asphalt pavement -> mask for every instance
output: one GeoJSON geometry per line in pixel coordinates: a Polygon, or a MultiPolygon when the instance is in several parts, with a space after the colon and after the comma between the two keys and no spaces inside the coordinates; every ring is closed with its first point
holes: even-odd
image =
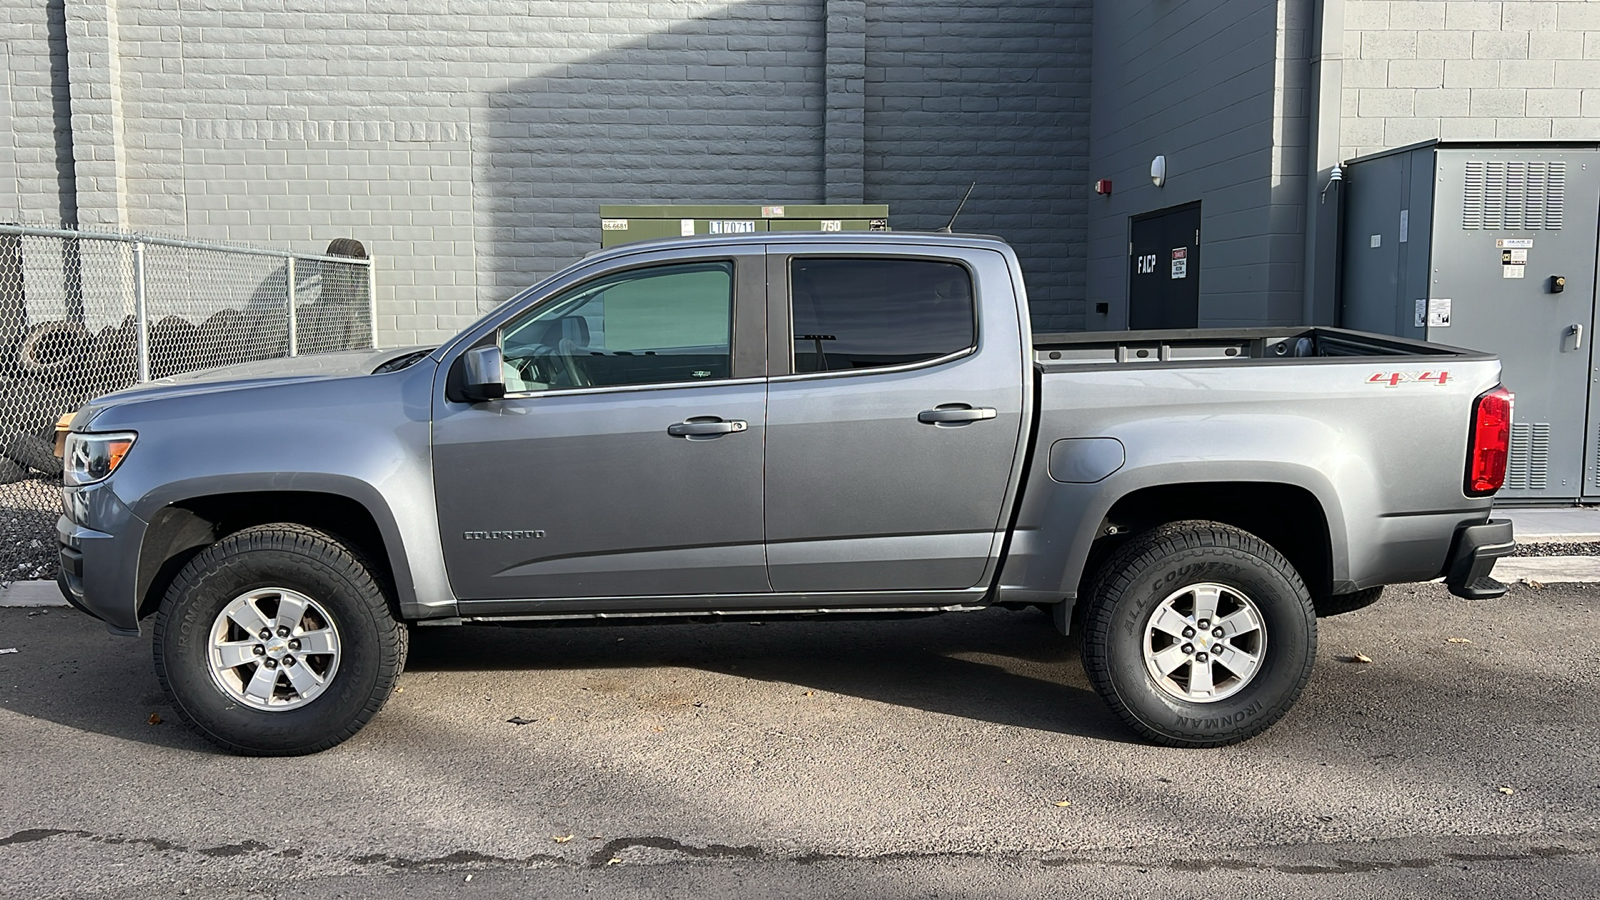
{"type": "Polygon", "coordinates": [[[1009,897],[1113,896],[1590,897],[1600,890],[1600,585],[1516,586],[1504,600],[1475,604],[1422,584],[1390,589],[1376,607],[1323,622],[1316,673],[1295,710],[1272,731],[1241,746],[1201,752],[1138,744],[1094,696],[1070,647],[1038,612],[989,611],[914,620],[615,627],[417,629],[401,687],[372,725],[345,745],[309,758],[249,759],[220,755],[178,723],[151,671],[148,640],[118,638],[71,609],[0,609],[0,664],[0,897],[166,897],[1009,897]]]}

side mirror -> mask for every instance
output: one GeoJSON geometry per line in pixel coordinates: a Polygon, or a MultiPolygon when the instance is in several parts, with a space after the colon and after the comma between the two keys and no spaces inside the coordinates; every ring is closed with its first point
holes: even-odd
{"type": "Polygon", "coordinates": [[[462,393],[471,403],[504,398],[505,392],[502,350],[497,344],[471,348],[462,355],[463,366],[462,393]]]}

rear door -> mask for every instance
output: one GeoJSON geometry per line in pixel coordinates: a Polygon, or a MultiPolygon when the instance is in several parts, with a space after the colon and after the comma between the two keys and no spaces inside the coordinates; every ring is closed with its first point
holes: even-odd
{"type": "Polygon", "coordinates": [[[781,592],[956,590],[977,586],[997,548],[1023,424],[1025,358],[1017,303],[1005,257],[996,251],[952,247],[943,254],[888,244],[769,246],[769,371],[765,506],[768,564],[773,590],[781,592]]]}

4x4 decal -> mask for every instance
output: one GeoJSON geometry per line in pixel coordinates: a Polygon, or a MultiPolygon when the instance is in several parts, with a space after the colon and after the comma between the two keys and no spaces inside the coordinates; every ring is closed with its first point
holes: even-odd
{"type": "Polygon", "coordinates": [[[1403,384],[1417,382],[1428,382],[1443,386],[1449,382],[1450,376],[1447,371],[1434,372],[1430,371],[1414,372],[1375,373],[1366,380],[1368,384],[1382,384],[1387,387],[1393,387],[1403,384]]]}

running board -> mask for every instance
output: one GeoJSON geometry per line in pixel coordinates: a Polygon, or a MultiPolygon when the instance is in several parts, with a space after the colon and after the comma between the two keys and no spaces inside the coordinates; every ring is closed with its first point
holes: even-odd
{"type": "Polygon", "coordinates": [[[973,612],[991,608],[986,605],[970,605],[819,608],[756,610],[693,610],[535,614],[454,617],[419,620],[417,626],[441,626],[471,624],[505,624],[527,622],[563,622],[665,618],[762,618],[828,615],[861,616],[912,613],[924,614],[954,612],[973,612]]]}

